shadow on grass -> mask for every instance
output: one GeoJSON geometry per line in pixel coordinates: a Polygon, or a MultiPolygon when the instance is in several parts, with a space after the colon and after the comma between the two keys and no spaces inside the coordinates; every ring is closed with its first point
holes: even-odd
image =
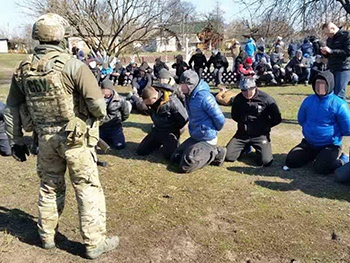
{"type": "Polygon", "coordinates": [[[297,120],[293,119],[282,119],[282,123],[291,124],[295,124],[299,125],[297,120]]]}
{"type": "Polygon", "coordinates": [[[124,159],[137,160],[143,160],[154,163],[167,164],[170,162],[164,158],[162,153],[162,149],[161,148],[152,152],[148,155],[144,156],[141,156],[137,154],[137,149],[139,145],[139,143],[133,142],[126,142],[126,146],[124,149],[118,150],[111,150],[108,154],[104,153],[100,150],[97,151],[98,154],[103,156],[104,155],[108,155],[117,156],[124,159]]]}
{"type": "MultiPolygon", "coordinates": [[[[32,246],[41,247],[41,243],[40,238],[38,232],[37,224],[33,216],[19,209],[10,209],[0,206],[0,231],[5,231],[9,234],[19,239],[20,241],[32,246]]],[[[76,255],[83,257],[85,254],[85,248],[83,244],[76,242],[68,240],[65,236],[58,232],[55,239],[57,247],[71,254],[76,255]]]]}
{"type": "Polygon", "coordinates": [[[238,167],[233,166],[226,169],[241,174],[245,174],[255,176],[277,177],[290,180],[292,182],[276,182],[269,180],[256,180],[255,184],[265,188],[277,191],[294,191],[299,190],[305,193],[305,194],[321,198],[326,198],[330,199],[343,200],[350,202],[350,195],[349,186],[336,183],[334,180],[333,175],[323,175],[315,174],[311,163],[310,163],[303,167],[286,171],[282,169],[285,160],[286,154],[275,154],[273,164],[269,167],[259,167],[255,166],[254,152],[239,159],[239,161],[251,166],[245,167],[238,167]]]}
{"type": "Polygon", "coordinates": [[[123,127],[126,128],[124,127],[130,128],[128,127],[134,128],[138,128],[142,130],[143,132],[147,133],[151,132],[152,128],[152,124],[150,123],[141,123],[126,121],[127,122],[123,122],[123,127]]]}
{"type": "Polygon", "coordinates": [[[314,93],[307,94],[305,93],[279,93],[276,95],[285,96],[305,96],[305,97],[307,96],[314,95],[314,93]]]}

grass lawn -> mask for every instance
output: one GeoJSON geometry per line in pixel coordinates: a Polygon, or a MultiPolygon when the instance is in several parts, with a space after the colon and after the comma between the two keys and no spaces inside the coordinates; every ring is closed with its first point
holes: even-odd
{"type": "MultiPolygon", "coordinates": [[[[302,140],[301,129],[295,120],[301,101],[313,91],[310,86],[287,86],[263,88],[278,101],[284,122],[273,129],[271,134],[274,159],[273,167],[263,168],[253,166],[254,153],[235,163],[226,163],[221,167],[208,166],[191,174],[178,174],[175,167],[169,164],[158,153],[145,157],[138,157],[135,152],[137,145],[151,128],[150,117],[134,114],[123,124],[128,146],[123,150],[99,155],[100,159],[109,163],[109,167],[100,167],[99,171],[107,202],[107,225],[109,234],[119,235],[121,240],[119,248],[100,257],[94,262],[150,262],[154,263],[173,262],[219,263],[224,262],[281,263],[288,262],[350,262],[350,187],[333,182],[332,175],[322,176],[313,173],[311,165],[295,170],[283,171],[282,167],[287,152],[302,140]]],[[[65,209],[60,220],[59,231],[63,236],[58,248],[48,251],[41,249],[36,227],[37,213],[37,201],[39,182],[36,172],[36,157],[30,156],[28,161],[23,163],[17,162],[12,158],[0,158],[0,221],[0,262],[85,262],[79,229],[77,206],[72,188],[67,177],[68,188],[65,209]]],[[[219,135],[219,144],[226,145],[235,132],[237,126],[230,117],[230,107],[221,107],[227,119],[223,130],[219,135]]],[[[20,55],[0,55],[1,72],[11,72],[13,67],[24,56],[20,55]]],[[[2,75],[0,82],[0,99],[4,102],[8,92],[9,74],[2,75]]],[[[346,137],[343,147],[347,153],[350,140],[346,137]]],[[[121,94],[129,89],[125,87],[116,87],[121,94]]],[[[187,131],[180,140],[184,140],[189,137],[187,131]]]]}

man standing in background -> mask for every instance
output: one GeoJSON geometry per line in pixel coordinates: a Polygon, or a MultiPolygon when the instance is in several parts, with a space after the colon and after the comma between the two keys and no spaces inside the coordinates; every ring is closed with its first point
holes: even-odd
{"type": "Polygon", "coordinates": [[[349,31],[342,30],[333,23],[331,22],[323,24],[322,29],[327,37],[326,46],[321,47],[321,52],[328,60],[328,66],[330,70],[333,74],[335,83],[334,89],[334,93],[344,100],[346,99],[346,91],[348,83],[350,79],[350,36],[349,31]]]}

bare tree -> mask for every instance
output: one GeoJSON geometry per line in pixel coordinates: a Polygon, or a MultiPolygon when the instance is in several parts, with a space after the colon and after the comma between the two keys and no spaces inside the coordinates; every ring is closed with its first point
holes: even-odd
{"type": "Polygon", "coordinates": [[[219,1],[216,1],[215,8],[206,14],[204,14],[205,20],[212,25],[215,32],[223,34],[224,32],[225,24],[224,19],[224,15],[225,11],[221,9],[219,1]]]}
{"type": "Polygon", "coordinates": [[[283,14],[284,17],[288,18],[290,24],[299,29],[306,31],[315,27],[319,27],[320,23],[328,21],[333,21],[338,23],[346,19],[347,14],[350,14],[350,0],[282,0],[284,1],[276,0],[234,0],[234,2],[244,5],[248,11],[256,17],[262,14],[269,16],[276,13],[283,14]]]}
{"type": "Polygon", "coordinates": [[[170,19],[172,15],[166,15],[173,5],[167,1],[133,0],[24,0],[22,4],[31,14],[43,14],[49,12],[58,13],[67,19],[74,28],[77,35],[83,39],[90,47],[102,51],[106,51],[109,56],[114,52],[117,56],[127,47],[138,41],[145,41],[152,31],[158,30],[160,17],[165,17],[162,19],[170,19]]]}
{"type": "MultiPolygon", "coordinates": [[[[180,44],[179,48],[184,48],[185,43],[186,35],[190,33],[192,28],[193,28],[193,24],[196,20],[196,7],[191,3],[186,1],[176,0],[170,0],[166,8],[170,12],[164,13],[161,17],[161,21],[160,26],[161,24],[162,30],[161,35],[162,37],[168,34],[177,38],[180,44]]],[[[165,42],[167,42],[167,38],[166,36],[165,42]]]]}

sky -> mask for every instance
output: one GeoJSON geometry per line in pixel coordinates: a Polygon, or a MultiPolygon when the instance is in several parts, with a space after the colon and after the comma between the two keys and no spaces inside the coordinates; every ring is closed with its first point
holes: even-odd
{"type": "MultiPolygon", "coordinates": [[[[242,10],[242,7],[241,7],[232,0],[220,0],[219,3],[220,3],[220,7],[224,12],[224,17],[226,22],[232,21],[234,19],[240,18],[239,16],[242,10]]],[[[207,13],[213,10],[216,6],[216,1],[214,0],[185,0],[195,5],[196,7],[196,11],[199,13],[207,13]]]]}
{"type": "Polygon", "coordinates": [[[16,5],[15,1],[7,0],[2,0],[0,4],[0,34],[6,33],[10,35],[10,36],[19,34],[23,30],[25,25],[33,23],[33,18],[26,17],[23,13],[23,9],[16,5]]]}
{"type": "MultiPolygon", "coordinates": [[[[19,34],[23,31],[25,25],[34,23],[34,17],[29,17],[24,14],[24,9],[18,6],[15,2],[21,2],[21,0],[1,0],[0,23],[0,35],[5,33],[10,36],[5,36],[7,37],[15,36],[19,34]]],[[[239,15],[241,10],[238,5],[233,3],[233,0],[221,0],[219,1],[221,9],[224,10],[224,16],[226,23],[236,18],[240,18],[239,15]]],[[[207,13],[211,11],[215,8],[216,4],[216,0],[185,0],[190,2],[196,6],[197,13],[207,13]]]]}

